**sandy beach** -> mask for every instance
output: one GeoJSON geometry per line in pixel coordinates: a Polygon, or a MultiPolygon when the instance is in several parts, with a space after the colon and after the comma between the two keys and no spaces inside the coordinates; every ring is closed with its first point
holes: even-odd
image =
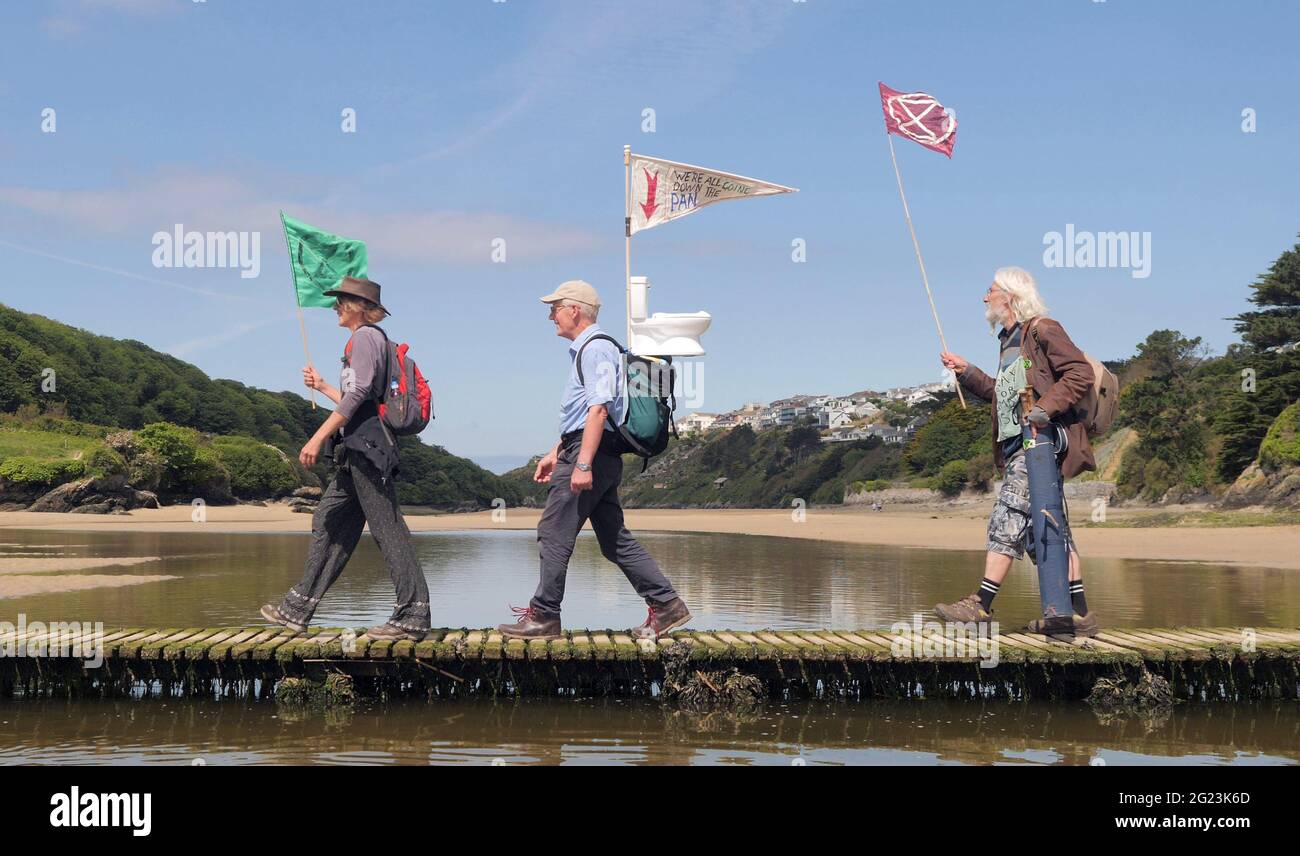
{"type": "MultiPolygon", "coordinates": [[[[910,507],[877,512],[853,509],[809,509],[800,522],[787,510],[627,510],[627,526],[634,531],[725,533],[907,547],[983,551],[987,512],[974,504],[968,509],[910,507]]],[[[1300,570],[1300,526],[1290,526],[1125,528],[1078,527],[1074,534],[1084,557],[1205,562],[1300,570]]],[[[0,528],[76,532],[310,532],[311,515],[291,512],[286,505],[255,506],[208,506],[206,522],[193,522],[189,505],[135,511],[128,515],[106,515],[0,512],[0,528]]],[[[495,520],[492,512],[465,514],[407,514],[408,525],[415,532],[481,529],[534,529],[541,511],[534,509],[505,509],[495,520]]],[[[13,557],[1,557],[0,568],[16,561],[13,557]]],[[[0,587],[7,577],[0,571],[0,587]]]]}

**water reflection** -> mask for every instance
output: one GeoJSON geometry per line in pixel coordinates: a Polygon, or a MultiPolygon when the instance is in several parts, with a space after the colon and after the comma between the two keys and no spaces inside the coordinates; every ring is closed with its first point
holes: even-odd
{"type": "MultiPolygon", "coordinates": [[[[642,538],[689,601],[698,628],[880,628],[975,589],[982,567],[982,554],[805,541],[759,536],[643,533],[642,538]]],[[[12,530],[4,535],[10,546],[0,547],[0,572],[6,555],[159,556],[163,560],[138,566],[94,569],[91,573],[175,575],[178,579],[132,586],[28,596],[6,600],[0,614],[26,613],[30,620],[99,620],[110,626],[202,626],[259,623],[256,606],[279,597],[301,574],[309,537],[297,534],[55,533],[12,530]]],[[[1106,626],[1300,626],[1300,574],[1279,570],[1185,563],[1084,559],[1089,602],[1106,626]]],[[[417,551],[430,586],[434,626],[486,627],[509,617],[507,605],[526,603],[537,583],[536,541],[531,531],[432,532],[416,536],[417,551]]],[[[564,619],[570,627],[625,627],[643,620],[643,608],[618,569],[605,561],[589,531],[579,539],[569,574],[564,619]]],[[[362,626],[384,620],[391,609],[393,588],[374,541],[367,537],[316,615],[319,624],[362,626]]],[[[1002,589],[994,609],[1005,626],[1015,627],[1038,612],[1038,594],[1032,566],[1020,562],[1002,589]]]]}
{"type": "Polygon", "coordinates": [[[473,700],[434,703],[414,702],[365,705],[343,712],[290,714],[267,702],[153,699],[113,701],[93,699],[76,701],[33,700],[0,704],[0,763],[153,764],[387,764],[1087,764],[1092,763],[1293,764],[1300,760],[1300,719],[1289,704],[1180,706],[1160,722],[1126,717],[1102,721],[1084,704],[1026,704],[966,702],[877,702],[852,705],[816,703],[774,705],[753,714],[690,714],[643,700],[473,700]]]}

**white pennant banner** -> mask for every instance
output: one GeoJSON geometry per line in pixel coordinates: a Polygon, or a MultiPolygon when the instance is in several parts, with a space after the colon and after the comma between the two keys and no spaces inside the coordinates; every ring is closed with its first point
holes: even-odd
{"type": "Polygon", "coordinates": [[[726,200],[798,192],[794,188],[675,162],[632,155],[631,164],[631,209],[629,213],[632,234],[690,214],[709,204],[726,200]]]}

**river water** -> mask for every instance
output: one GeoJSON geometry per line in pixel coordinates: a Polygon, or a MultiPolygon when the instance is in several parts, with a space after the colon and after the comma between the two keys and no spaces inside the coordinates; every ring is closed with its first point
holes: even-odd
{"type": "MultiPolygon", "coordinates": [[[[753,714],[686,714],[646,700],[481,700],[360,704],[351,711],[292,715],[267,702],[162,700],[16,700],[0,702],[0,763],[758,763],[859,764],[1012,763],[1295,763],[1300,760],[1300,720],[1296,703],[1257,705],[1182,705],[1160,719],[1101,719],[1084,704],[973,702],[774,703],[753,714]]],[[[974,590],[982,573],[981,553],[879,547],[754,536],[642,533],[642,539],[689,602],[697,629],[834,628],[881,629],[974,590]]],[[[0,600],[0,621],[102,621],[105,626],[218,626],[262,623],[256,607],[277,598],[300,577],[309,537],[299,534],[79,533],[6,530],[0,537],[0,574],[8,557],[158,557],[157,561],[68,573],[175,576],[169,580],[0,600]]],[[[1282,570],[1187,563],[1084,559],[1088,602],[1105,626],[1300,626],[1300,574],[1282,570]]],[[[532,531],[425,532],[414,539],[430,587],[434,626],[483,627],[510,619],[509,605],[525,605],[536,584],[537,552],[532,531]]],[[[568,579],[564,618],[567,627],[626,628],[644,620],[644,609],[616,567],[604,561],[590,532],[577,545],[568,579]]],[[[392,587],[379,551],[368,536],[316,615],[317,624],[359,626],[383,622],[392,606],[392,587]]],[[[1032,565],[1020,563],[1004,585],[994,608],[1006,632],[1036,615],[1039,603],[1032,565]]]]}

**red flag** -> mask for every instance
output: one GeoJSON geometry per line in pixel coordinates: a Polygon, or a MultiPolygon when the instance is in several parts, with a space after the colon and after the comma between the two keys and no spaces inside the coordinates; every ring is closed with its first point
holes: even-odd
{"type": "Polygon", "coordinates": [[[887,132],[913,140],[925,147],[951,157],[956,138],[957,120],[932,96],[923,92],[907,93],[895,91],[881,82],[879,88],[887,132]]]}

